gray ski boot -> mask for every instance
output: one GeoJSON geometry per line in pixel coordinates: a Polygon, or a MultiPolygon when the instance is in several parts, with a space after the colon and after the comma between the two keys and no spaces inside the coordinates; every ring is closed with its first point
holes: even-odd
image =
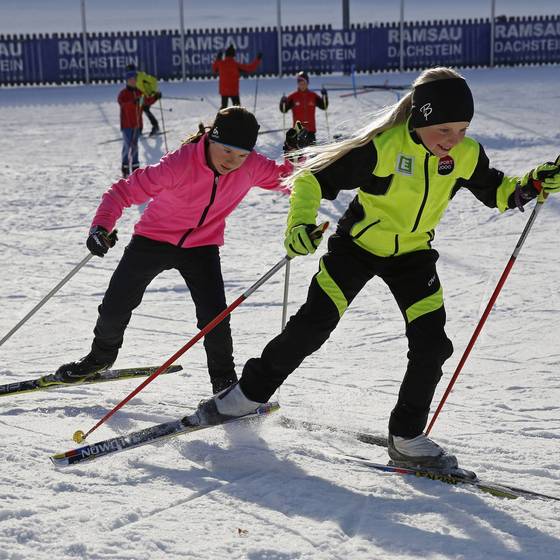
{"type": "Polygon", "coordinates": [[[438,470],[445,472],[449,472],[458,468],[458,462],[456,457],[447,453],[444,449],[424,434],[411,438],[407,438],[389,434],[388,441],[388,454],[391,459],[390,464],[406,467],[417,467],[438,470]]]}
{"type": "Polygon", "coordinates": [[[238,383],[235,383],[210,399],[201,401],[197,409],[194,414],[188,417],[190,423],[198,425],[213,425],[220,424],[230,419],[240,417],[255,412],[263,403],[252,401],[247,398],[242,391],[238,383]]]}

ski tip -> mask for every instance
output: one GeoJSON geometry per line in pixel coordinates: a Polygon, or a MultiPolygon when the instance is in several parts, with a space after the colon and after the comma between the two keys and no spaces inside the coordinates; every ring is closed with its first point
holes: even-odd
{"type": "Polygon", "coordinates": [[[52,464],[56,467],[64,467],[69,465],[70,464],[68,460],[67,453],[60,453],[50,456],[49,458],[52,464]]]}
{"type": "Polygon", "coordinates": [[[280,406],[278,402],[276,401],[273,401],[262,404],[256,411],[256,414],[261,415],[269,414],[278,410],[279,410],[280,406]]]}

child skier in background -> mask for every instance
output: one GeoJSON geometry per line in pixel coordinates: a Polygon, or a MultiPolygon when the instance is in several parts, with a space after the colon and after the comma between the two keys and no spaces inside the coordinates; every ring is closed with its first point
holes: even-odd
{"type": "MultiPolygon", "coordinates": [[[[62,365],[53,376],[47,376],[44,384],[79,383],[109,368],[116,359],[133,310],[139,305],[149,283],[164,270],[177,269],[185,281],[196,309],[197,325],[200,330],[227,307],[218,246],[223,244],[226,218],[239,204],[254,185],[269,190],[285,190],[280,180],[291,172],[292,164],[287,160],[281,165],[254,150],[259,126],[253,114],[239,106],[219,111],[211,127],[206,131],[203,126],[176,151],[167,153],[158,164],[146,167],[112,185],[104,195],[91,224],[87,245],[92,254],[103,257],[117,240],[113,228],[125,208],[152,199],[135,227],[134,234],[112,277],[101,304],[90,353],[78,361],[62,365]]],[[[213,392],[219,391],[237,381],[233,357],[233,347],[229,317],[204,336],[204,343],[213,392]]],[[[305,137],[292,134],[286,136],[289,148],[300,148],[305,137]]],[[[258,244],[252,250],[259,251],[258,244]]]]}
{"type": "Polygon", "coordinates": [[[309,89],[309,77],[306,72],[302,71],[297,74],[297,90],[289,95],[281,98],[279,107],[282,114],[292,110],[293,126],[298,120],[302,124],[309,133],[314,144],[316,138],[316,107],[326,111],[329,103],[327,89],[321,88],[321,97],[309,89]]]}
{"type": "Polygon", "coordinates": [[[126,87],[120,91],[117,99],[120,107],[120,125],[123,138],[123,143],[121,159],[121,169],[123,178],[125,178],[136,169],[139,167],[138,150],[138,140],[142,130],[142,93],[136,86],[137,82],[136,78],[137,74],[135,70],[127,70],[125,75],[126,81],[126,87]]]}
{"type": "Polygon", "coordinates": [[[243,64],[238,62],[235,58],[236,51],[233,45],[230,45],[225,52],[225,59],[220,51],[216,58],[212,65],[212,72],[219,74],[219,92],[221,96],[221,108],[226,108],[228,105],[228,100],[231,99],[232,105],[236,106],[240,105],[239,88],[239,83],[241,72],[250,73],[255,72],[262,59],[262,53],[258,53],[255,59],[250,64],[243,64]]]}
{"type": "Polygon", "coordinates": [[[147,117],[152,127],[149,136],[156,136],[160,131],[159,124],[156,118],[151,111],[151,106],[163,96],[158,89],[158,85],[157,78],[142,71],[137,71],[135,64],[130,64],[126,67],[127,71],[136,71],[136,87],[141,91],[143,98],[141,107],[143,112],[147,117]]]}
{"type": "Polygon", "coordinates": [[[560,157],[556,162],[541,164],[522,177],[509,177],[492,168],[481,144],[465,135],[474,113],[474,103],[467,82],[451,68],[434,68],[424,71],[414,82],[412,91],[351,138],[339,142],[304,150],[306,157],[286,182],[293,187],[285,243],[288,257],[314,253],[321,239],[310,239],[322,197],[333,201],[341,190],[355,189],[359,190],[328,242],[328,252],[320,259],[319,270],[312,280],[305,303],[287,324],[283,332],[266,345],[260,357],[247,360],[239,383],[201,404],[189,421],[201,424],[213,424],[254,412],[259,405],[267,401],[290,374],[328,339],[352,301],[370,279],[377,275],[388,285],[402,313],[408,342],[408,365],[389,422],[388,454],[396,464],[449,470],[458,466],[457,459],[423,433],[436,386],[442,374],[442,364],[452,355],[453,347],[444,330],[446,319],[442,289],[436,268],[438,253],[432,246],[436,228],[450,201],[461,187],[467,189],[486,206],[504,211],[522,207],[542,190],[549,193],[560,191],[560,157]]]}

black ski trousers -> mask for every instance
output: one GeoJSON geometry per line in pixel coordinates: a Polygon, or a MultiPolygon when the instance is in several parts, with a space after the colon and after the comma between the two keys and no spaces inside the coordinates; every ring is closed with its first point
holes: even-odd
{"type": "Polygon", "coordinates": [[[220,109],[222,109],[227,108],[228,104],[228,100],[231,99],[233,107],[234,106],[240,106],[241,104],[239,95],[235,96],[221,96],[221,105],[220,109]]]}
{"type": "MultiPolygon", "coordinates": [[[[423,250],[396,257],[378,257],[362,249],[348,237],[334,234],[329,240],[328,252],[321,259],[320,271],[313,277],[305,304],[289,320],[283,332],[266,345],[260,358],[253,358],[246,363],[240,383],[244,394],[253,401],[266,402],[283,382],[303,361],[326,341],[337,325],[344,310],[344,301],[349,304],[372,277],[378,276],[387,284],[403,314],[408,342],[408,364],[396,405],[391,414],[389,429],[392,434],[407,437],[416,437],[424,430],[435,389],[442,374],[442,364],[453,353],[453,347],[444,330],[446,316],[435,264],[439,256],[436,250],[423,250]]],[[[372,356],[364,358],[375,366],[375,348],[372,343],[372,356]]]]}
{"type": "MultiPolygon", "coordinates": [[[[168,243],[152,240],[142,236],[133,236],[111,278],[109,286],[99,307],[99,315],[94,331],[95,337],[92,344],[92,353],[102,361],[110,361],[115,359],[122,344],[125,330],[130,320],[132,312],[141,302],[146,289],[152,280],[163,271],[176,268],[183,278],[189,290],[196,309],[197,325],[200,330],[226,308],[226,301],[220,261],[219,248],[214,245],[189,248],[181,248],[168,243]]],[[[227,317],[204,337],[204,345],[207,356],[208,369],[211,379],[230,376],[234,373],[233,348],[229,318],[227,317]]]]}
{"type": "Polygon", "coordinates": [[[143,109],[144,114],[148,117],[149,120],[152,127],[153,128],[159,129],[159,124],[156,118],[151,111],[150,106],[144,106],[143,109]]]}

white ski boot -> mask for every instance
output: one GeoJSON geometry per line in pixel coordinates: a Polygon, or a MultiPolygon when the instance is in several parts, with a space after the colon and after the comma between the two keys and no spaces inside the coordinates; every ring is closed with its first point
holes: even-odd
{"type": "Polygon", "coordinates": [[[411,438],[402,437],[389,434],[388,441],[388,452],[392,464],[405,467],[417,467],[433,469],[444,471],[450,471],[458,468],[458,462],[456,457],[447,453],[444,449],[424,434],[411,438]]]}
{"type": "Polygon", "coordinates": [[[197,416],[197,425],[213,425],[222,423],[226,420],[243,416],[255,412],[263,403],[252,401],[245,396],[237,382],[210,399],[201,401],[194,415],[190,417],[192,422],[194,416],[197,416]]]}

